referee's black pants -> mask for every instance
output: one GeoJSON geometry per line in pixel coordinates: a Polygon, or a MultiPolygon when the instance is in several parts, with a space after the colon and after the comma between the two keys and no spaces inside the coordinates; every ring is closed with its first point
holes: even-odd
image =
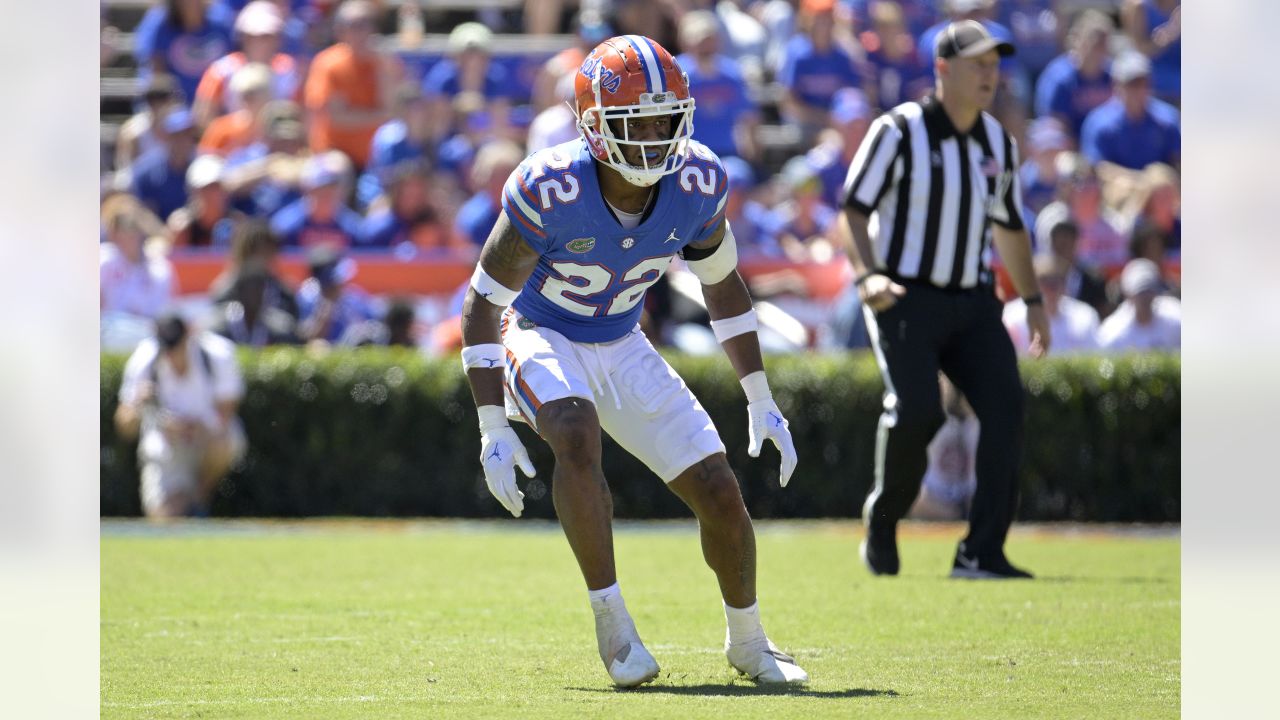
{"type": "Polygon", "coordinates": [[[989,287],[949,292],[924,283],[903,283],[908,290],[893,306],[876,314],[867,308],[869,333],[887,387],[877,435],[875,483],[864,510],[869,532],[892,533],[898,521],[905,516],[917,496],[927,463],[926,448],[944,421],[937,374],[940,369],[966,397],[980,422],[980,435],[976,458],[976,486],[969,517],[969,532],[962,545],[966,556],[984,559],[1001,555],[1017,502],[1017,474],[1023,443],[1024,398],[1014,348],[1001,319],[1002,305],[989,287]]]}

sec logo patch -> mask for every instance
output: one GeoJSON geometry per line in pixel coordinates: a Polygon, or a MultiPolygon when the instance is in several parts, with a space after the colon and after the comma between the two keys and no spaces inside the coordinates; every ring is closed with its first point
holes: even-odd
{"type": "Polygon", "coordinates": [[[518,327],[523,330],[530,330],[536,327],[535,323],[527,318],[521,317],[517,322],[518,327]]]}

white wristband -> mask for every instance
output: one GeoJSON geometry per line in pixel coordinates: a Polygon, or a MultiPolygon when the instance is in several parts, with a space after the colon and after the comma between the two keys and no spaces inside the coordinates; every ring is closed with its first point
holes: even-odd
{"type": "Polygon", "coordinates": [[[499,307],[509,306],[516,298],[518,291],[510,290],[494,279],[485,272],[478,263],[470,281],[470,285],[482,298],[499,307]]]}
{"type": "Polygon", "coordinates": [[[494,369],[501,369],[503,365],[503,358],[506,350],[501,344],[493,343],[486,343],[465,347],[461,351],[464,372],[471,368],[494,369]]]}
{"type": "Polygon", "coordinates": [[[761,400],[766,400],[772,397],[771,391],[767,379],[766,374],[763,370],[753,372],[739,380],[743,388],[749,404],[761,400]]]}
{"type": "Polygon", "coordinates": [[[756,312],[754,308],[738,316],[711,321],[711,327],[718,342],[722,343],[738,335],[758,331],[758,321],[756,312]]]}
{"type": "Polygon", "coordinates": [[[505,426],[510,426],[504,408],[497,405],[483,405],[476,408],[479,421],[479,427],[482,432],[492,429],[505,426]]]}

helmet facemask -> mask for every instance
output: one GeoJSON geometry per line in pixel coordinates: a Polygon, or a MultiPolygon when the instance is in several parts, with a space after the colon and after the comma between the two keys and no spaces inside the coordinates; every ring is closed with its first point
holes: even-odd
{"type": "Polygon", "coordinates": [[[617,171],[626,181],[641,187],[651,186],[663,177],[679,170],[687,159],[688,145],[693,133],[694,98],[690,97],[680,100],[674,92],[643,93],[637,105],[604,106],[601,101],[598,75],[592,83],[597,102],[594,107],[581,109],[578,128],[597,159],[617,171]],[[670,138],[647,141],[630,139],[627,119],[670,116],[673,126],[670,138]],[[640,149],[640,166],[629,164],[623,152],[624,147],[634,147],[640,149]],[[613,130],[610,120],[619,120],[621,135],[613,130]],[[655,148],[659,156],[651,161],[645,154],[655,148]]]}

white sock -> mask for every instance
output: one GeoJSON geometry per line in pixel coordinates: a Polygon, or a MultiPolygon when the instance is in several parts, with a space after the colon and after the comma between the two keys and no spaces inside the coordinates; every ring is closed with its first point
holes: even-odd
{"type": "Polygon", "coordinates": [[[625,604],[622,597],[619,584],[616,582],[610,586],[596,590],[588,590],[589,599],[594,613],[598,616],[612,613],[621,610],[625,612],[625,604]]]}
{"type": "Polygon", "coordinates": [[[746,608],[735,608],[726,604],[724,605],[730,645],[739,645],[763,639],[765,635],[759,616],[758,602],[746,608]]]}

